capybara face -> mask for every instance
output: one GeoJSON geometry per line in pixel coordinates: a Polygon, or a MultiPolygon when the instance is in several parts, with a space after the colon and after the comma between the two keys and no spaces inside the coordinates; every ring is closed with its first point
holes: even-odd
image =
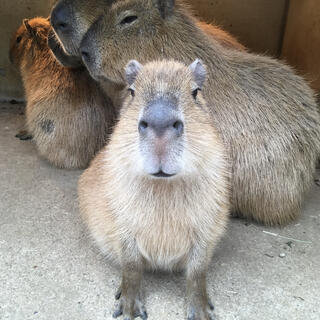
{"type": "Polygon", "coordinates": [[[10,53],[9,51],[10,60],[14,65],[18,66],[21,58],[21,56],[24,50],[23,48],[25,47],[28,37],[29,39],[29,34],[24,25],[22,25],[13,36],[10,43],[10,53]]]}
{"type": "Polygon", "coordinates": [[[128,130],[132,130],[132,136],[139,146],[139,150],[136,163],[138,169],[144,175],[157,178],[168,178],[197,169],[190,156],[190,143],[192,139],[190,134],[199,126],[198,117],[189,116],[201,111],[205,104],[199,92],[205,80],[206,72],[201,62],[197,60],[188,68],[181,64],[173,61],[148,63],[145,67],[133,59],[126,67],[126,76],[131,94],[124,103],[124,109],[130,109],[130,113],[136,120],[136,125],[132,126],[128,125],[128,130]]]}
{"type": "Polygon", "coordinates": [[[19,27],[17,31],[13,36],[11,40],[10,47],[10,61],[18,67],[24,67],[29,65],[27,64],[32,62],[36,57],[35,46],[42,48],[46,47],[47,39],[48,32],[50,28],[50,24],[48,19],[42,18],[36,18],[31,20],[25,19],[23,20],[23,24],[19,27]]]}
{"type": "Polygon", "coordinates": [[[164,19],[175,25],[174,19],[170,22],[174,1],[148,0],[130,0],[116,2],[92,25],[83,40],[80,48],[83,60],[89,71],[92,77],[98,80],[105,77],[114,82],[121,83],[125,82],[122,72],[127,60],[136,59],[142,62],[142,63],[153,60],[156,52],[160,55],[167,41],[170,41],[165,34],[164,25],[164,19]]]}
{"type": "MultiPolygon", "coordinates": [[[[96,20],[110,10],[110,6],[114,3],[118,2],[123,4],[128,7],[128,1],[106,0],[60,0],[53,9],[51,15],[51,22],[54,30],[50,36],[51,42],[49,42],[49,46],[60,62],[64,65],[70,67],[74,67],[73,64],[78,64],[81,56],[79,51],[81,42],[83,38],[89,29],[96,20]],[[59,46],[57,48],[56,42],[60,43],[64,53],[60,52],[59,46]],[[70,62],[71,58],[75,59],[75,63],[70,62]]],[[[216,26],[198,21],[196,21],[197,25],[210,37],[220,42],[223,46],[244,51],[245,47],[240,44],[237,40],[227,33],[216,26]]],[[[160,11],[163,19],[173,8],[174,1],[169,1],[167,5],[165,1],[160,1],[154,0],[153,3],[160,11]]],[[[154,24],[159,24],[159,22],[154,24]]]]}
{"type": "Polygon", "coordinates": [[[59,39],[66,54],[72,56],[79,56],[79,49],[82,38],[95,20],[104,12],[105,8],[111,4],[113,0],[60,0],[54,7],[51,13],[51,23],[57,37],[59,39]]]}
{"type": "Polygon", "coordinates": [[[47,19],[39,18],[31,20],[24,19],[22,25],[18,29],[11,39],[10,48],[10,59],[12,63],[19,67],[22,61],[28,58],[33,59],[32,53],[34,44],[41,45],[43,42],[43,38],[47,36],[48,30],[47,30],[50,25],[47,19]]]}

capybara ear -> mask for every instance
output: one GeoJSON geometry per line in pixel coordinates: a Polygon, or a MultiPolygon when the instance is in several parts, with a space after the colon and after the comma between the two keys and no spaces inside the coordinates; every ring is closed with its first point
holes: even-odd
{"type": "Polygon", "coordinates": [[[164,19],[171,15],[172,11],[173,12],[175,4],[175,0],[154,0],[155,3],[159,10],[161,15],[164,19]]]}
{"type": "Polygon", "coordinates": [[[72,68],[74,69],[79,68],[83,66],[82,62],[79,58],[79,57],[69,55],[66,53],[57,39],[53,31],[50,31],[48,37],[48,46],[56,59],[62,66],[72,68]]]}
{"type": "Polygon", "coordinates": [[[203,86],[206,79],[206,75],[207,73],[204,65],[200,59],[196,59],[189,67],[193,75],[193,78],[195,82],[199,89],[201,89],[203,86]]]}
{"type": "Polygon", "coordinates": [[[26,29],[29,33],[30,35],[35,36],[36,36],[35,30],[31,27],[29,23],[29,19],[25,19],[24,18],[23,23],[26,29]]]}
{"type": "Polygon", "coordinates": [[[126,75],[126,79],[130,87],[135,81],[137,76],[143,67],[139,62],[135,60],[131,60],[127,65],[125,69],[126,75]]]}

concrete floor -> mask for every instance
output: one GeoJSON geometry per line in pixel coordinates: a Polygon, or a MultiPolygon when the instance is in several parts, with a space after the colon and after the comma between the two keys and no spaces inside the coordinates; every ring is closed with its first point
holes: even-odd
{"type": "MultiPolygon", "coordinates": [[[[0,111],[0,319],[20,320],[35,319],[74,320],[95,320],[110,319],[114,303],[114,296],[119,280],[119,272],[106,261],[92,244],[78,216],[76,185],[81,171],[58,170],[39,158],[32,141],[20,141],[14,137],[23,122],[22,105],[0,104],[0,111]]],[[[267,228],[240,220],[232,220],[227,233],[213,257],[208,278],[208,288],[216,307],[216,320],[242,319],[247,320],[320,320],[320,188],[315,184],[307,198],[301,218],[294,223],[282,229],[267,228]]],[[[150,319],[184,319],[184,279],[182,274],[149,274],[145,276],[146,304],[150,319]]]]}

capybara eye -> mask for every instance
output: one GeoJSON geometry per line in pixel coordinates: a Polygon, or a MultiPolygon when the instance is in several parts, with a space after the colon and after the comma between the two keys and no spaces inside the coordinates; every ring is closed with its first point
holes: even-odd
{"type": "Polygon", "coordinates": [[[136,16],[128,16],[126,17],[122,20],[120,24],[129,24],[133,22],[139,18],[136,16]]]}
{"type": "Polygon", "coordinates": [[[199,92],[200,88],[198,88],[194,90],[193,89],[192,94],[193,98],[196,99],[198,94],[198,90],[199,92]]]}
{"type": "Polygon", "coordinates": [[[19,35],[16,39],[16,43],[20,43],[22,39],[21,35],[20,37],[19,35]]]}
{"type": "Polygon", "coordinates": [[[135,91],[131,88],[128,89],[128,90],[130,93],[133,98],[135,94],[135,91]]]}

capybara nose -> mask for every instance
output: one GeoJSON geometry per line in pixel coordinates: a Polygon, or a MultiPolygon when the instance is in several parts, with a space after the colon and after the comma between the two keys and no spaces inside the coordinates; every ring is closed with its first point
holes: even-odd
{"type": "Polygon", "coordinates": [[[151,104],[145,109],[142,117],[139,122],[138,128],[141,136],[145,136],[149,132],[153,131],[158,137],[165,135],[169,135],[171,137],[181,137],[184,131],[184,124],[179,115],[172,104],[168,102],[164,101],[158,101],[151,104]]]}
{"type": "Polygon", "coordinates": [[[172,133],[173,135],[177,137],[181,137],[183,133],[184,125],[182,121],[178,119],[174,118],[175,119],[168,119],[168,120],[164,122],[158,121],[146,121],[146,119],[140,121],[139,124],[139,131],[141,135],[145,135],[148,130],[153,130],[157,136],[161,136],[167,133],[172,133]]]}
{"type": "Polygon", "coordinates": [[[70,26],[68,22],[70,15],[70,11],[69,7],[62,2],[61,2],[54,8],[51,14],[51,24],[56,31],[59,31],[64,32],[68,31],[69,27],[70,26]]]}

